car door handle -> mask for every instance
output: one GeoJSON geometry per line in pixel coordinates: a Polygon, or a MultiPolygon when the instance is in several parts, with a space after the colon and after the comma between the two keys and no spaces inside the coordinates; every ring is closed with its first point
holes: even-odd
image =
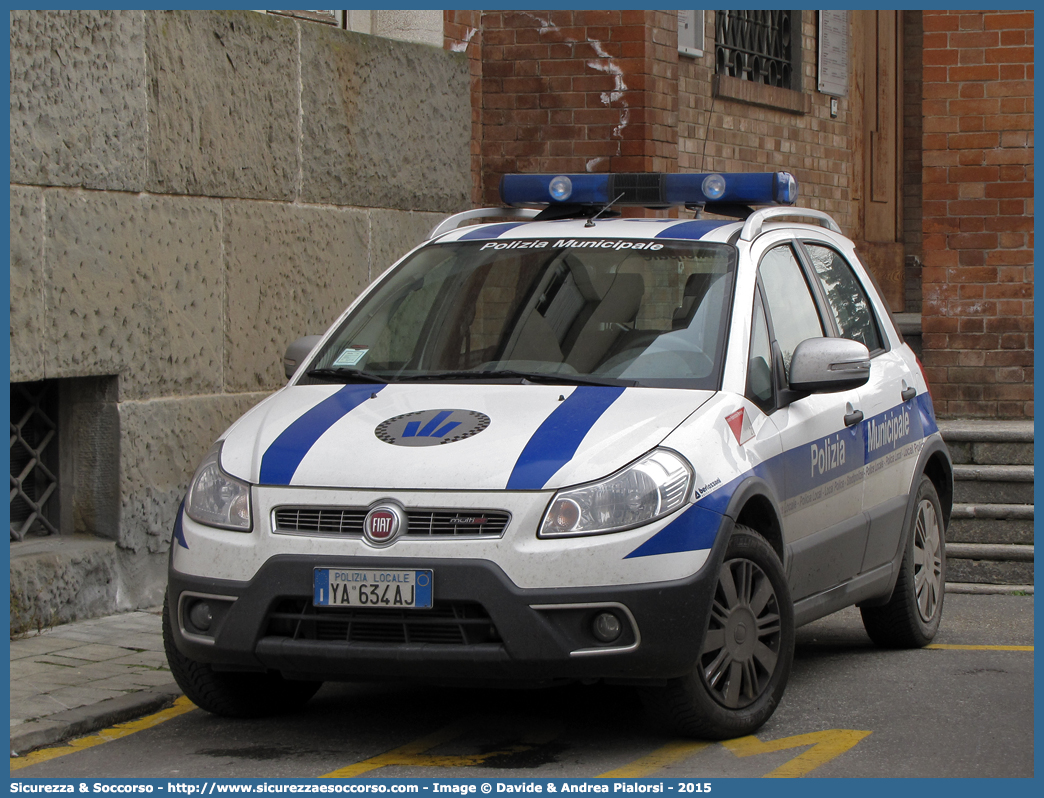
{"type": "Polygon", "coordinates": [[[850,413],[847,413],[844,417],[844,422],[846,427],[850,427],[861,422],[865,416],[861,410],[854,410],[850,413]]]}
{"type": "Polygon", "coordinates": [[[901,391],[901,397],[904,402],[908,401],[914,398],[917,394],[917,389],[912,386],[901,391]]]}

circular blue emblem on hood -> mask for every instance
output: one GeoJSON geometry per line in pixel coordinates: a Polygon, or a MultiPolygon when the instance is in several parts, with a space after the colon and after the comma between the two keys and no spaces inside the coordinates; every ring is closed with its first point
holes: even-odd
{"type": "Polygon", "coordinates": [[[481,432],[490,425],[490,417],[476,411],[457,409],[435,409],[408,413],[388,419],[376,427],[374,435],[387,444],[403,446],[430,446],[451,443],[471,437],[481,432]]]}

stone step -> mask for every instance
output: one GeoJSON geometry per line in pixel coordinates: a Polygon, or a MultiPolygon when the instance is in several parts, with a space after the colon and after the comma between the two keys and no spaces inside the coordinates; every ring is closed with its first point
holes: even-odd
{"type": "Polygon", "coordinates": [[[939,421],[939,426],[955,464],[1004,465],[1033,465],[1033,421],[947,420],[939,421]]]}
{"type": "Polygon", "coordinates": [[[1008,562],[993,560],[954,558],[948,558],[946,576],[947,582],[975,584],[1010,585],[1034,585],[1034,562],[1008,562]]]}
{"type": "Polygon", "coordinates": [[[1017,442],[947,441],[947,445],[954,464],[1002,465],[1034,465],[1033,442],[1017,442]]]}
{"type": "Polygon", "coordinates": [[[1034,516],[1034,505],[992,504],[954,504],[946,536],[947,543],[1018,544],[1032,544],[1034,540],[1033,520],[1034,516]]]}
{"type": "Polygon", "coordinates": [[[115,541],[74,534],[31,539],[11,544],[10,581],[10,626],[12,635],[36,633],[58,624],[81,619],[115,614],[118,606],[119,558],[115,541]]]}
{"type": "Polygon", "coordinates": [[[947,562],[957,559],[964,560],[978,560],[1004,562],[1034,562],[1034,547],[1030,545],[1001,544],[963,543],[946,543],[947,562]]]}
{"type": "Polygon", "coordinates": [[[947,594],[969,594],[984,595],[988,594],[1019,595],[1034,595],[1034,585],[999,585],[979,583],[965,583],[947,582],[945,588],[947,594]]]}
{"type": "Polygon", "coordinates": [[[1033,504],[1033,465],[979,465],[957,464],[954,467],[954,503],[992,504],[1033,504]]]}
{"type": "Polygon", "coordinates": [[[1034,583],[1033,568],[1034,554],[1033,545],[977,543],[946,543],[948,581],[955,583],[1006,585],[1030,585],[1034,583]]]}
{"type": "Polygon", "coordinates": [[[946,442],[955,441],[1015,442],[1032,442],[1034,438],[1034,422],[1030,420],[990,420],[968,419],[944,419],[937,422],[946,442]]]}
{"type": "Polygon", "coordinates": [[[946,543],[947,565],[947,578],[949,582],[958,583],[1004,585],[1032,585],[1034,581],[1033,568],[1034,554],[1033,545],[966,543],[946,543]]]}

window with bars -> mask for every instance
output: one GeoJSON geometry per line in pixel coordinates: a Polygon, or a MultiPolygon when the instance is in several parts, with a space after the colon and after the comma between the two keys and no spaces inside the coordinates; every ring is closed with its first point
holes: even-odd
{"type": "Polygon", "coordinates": [[[59,507],[58,502],[58,387],[56,381],[42,381],[30,383],[11,383],[10,457],[11,473],[10,525],[12,541],[22,541],[28,536],[58,534],[59,507]]]}
{"type": "Polygon", "coordinates": [[[759,84],[801,91],[800,53],[801,49],[800,27],[801,11],[717,11],[715,21],[715,73],[759,84]]]}

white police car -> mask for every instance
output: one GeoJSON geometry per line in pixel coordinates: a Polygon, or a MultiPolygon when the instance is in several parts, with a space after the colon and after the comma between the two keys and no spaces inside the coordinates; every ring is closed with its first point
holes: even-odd
{"type": "Polygon", "coordinates": [[[187,696],[218,715],[257,715],[306,702],[323,680],[404,679],[475,684],[602,680],[640,686],[648,705],[679,732],[711,739],[749,734],[779,705],[792,663],[795,626],[858,603],[869,635],[882,646],[922,646],[936,634],[944,601],[944,532],[952,503],[952,469],[922,372],[848,240],[826,214],[793,206],[798,186],[787,172],[761,175],[511,175],[501,182],[505,204],[543,208],[487,209],[455,215],[375,282],[307,353],[288,385],[247,413],[220,438],[194,476],[173,533],[164,631],[170,667],[187,696]],[[610,218],[621,205],[698,207],[740,220],[610,218]],[[514,220],[460,227],[479,216],[514,220]]]}

